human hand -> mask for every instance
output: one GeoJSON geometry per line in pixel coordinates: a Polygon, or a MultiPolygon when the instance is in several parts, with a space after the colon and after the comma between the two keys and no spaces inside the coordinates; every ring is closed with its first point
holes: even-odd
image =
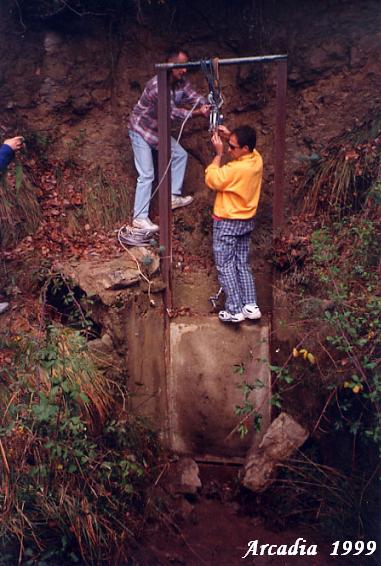
{"type": "Polygon", "coordinates": [[[205,105],[200,106],[199,111],[200,111],[200,115],[204,115],[202,116],[207,117],[209,116],[211,106],[207,104],[203,104],[205,105]]]}
{"type": "Polygon", "coordinates": [[[16,136],[16,137],[5,140],[4,143],[5,144],[9,146],[15,151],[16,151],[20,150],[23,146],[24,142],[24,138],[21,136],[16,136]]]}
{"type": "Polygon", "coordinates": [[[231,131],[226,127],[227,126],[219,125],[217,129],[220,136],[221,136],[227,139],[230,137],[231,133],[231,131]]]}
{"type": "Polygon", "coordinates": [[[217,131],[215,131],[212,136],[211,141],[213,145],[217,155],[222,156],[223,152],[223,143],[217,131]]]}

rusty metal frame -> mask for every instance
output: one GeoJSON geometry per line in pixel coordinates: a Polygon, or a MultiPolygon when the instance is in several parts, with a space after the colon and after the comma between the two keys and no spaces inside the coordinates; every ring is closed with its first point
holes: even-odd
{"type": "MultiPolygon", "coordinates": [[[[171,154],[170,141],[170,107],[169,84],[169,72],[176,68],[201,68],[201,61],[193,61],[182,64],[178,63],[163,63],[155,65],[158,75],[158,114],[159,148],[159,177],[161,184],[159,191],[159,206],[160,244],[162,252],[162,258],[161,263],[163,279],[166,285],[164,300],[166,313],[173,307],[172,288],[172,221],[171,198],[171,172],[168,166],[171,154]]],[[[219,66],[225,65],[263,63],[273,62],[277,63],[276,95],[276,117],[274,147],[274,183],[273,206],[273,231],[274,235],[280,228],[284,219],[284,169],[285,147],[286,105],[287,73],[287,54],[271,55],[225,59],[219,59],[219,66]]]]}
{"type": "Polygon", "coordinates": [[[161,181],[161,185],[159,189],[159,218],[160,234],[161,266],[162,276],[166,286],[164,298],[166,310],[172,308],[172,232],[171,183],[171,169],[168,165],[171,157],[170,130],[170,106],[169,83],[169,72],[163,68],[158,71],[158,120],[159,140],[158,163],[158,176],[161,181]]]}

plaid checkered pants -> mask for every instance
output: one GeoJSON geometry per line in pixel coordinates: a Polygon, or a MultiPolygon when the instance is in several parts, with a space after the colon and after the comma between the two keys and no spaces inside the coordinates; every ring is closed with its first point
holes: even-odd
{"type": "Polygon", "coordinates": [[[256,292],[254,280],[251,269],[248,263],[249,246],[251,234],[254,228],[255,224],[254,218],[247,220],[214,220],[213,227],[213,252],[218,275],[219,282],[225,293],[225,309],[229,312],[233,314],[241,312],[243,306],[247,304],[256,304],[256,292]]]}

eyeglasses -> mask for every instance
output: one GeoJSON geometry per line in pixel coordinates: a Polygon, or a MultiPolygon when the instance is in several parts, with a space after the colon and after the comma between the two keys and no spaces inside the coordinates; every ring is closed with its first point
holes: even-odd
{"type": "Polygon", "coordinates": [[[228,147],[229,145],[230,149],[237,149],[241,147],[238,145],[230,144],[232,143],[228,142],[228,147]]]}

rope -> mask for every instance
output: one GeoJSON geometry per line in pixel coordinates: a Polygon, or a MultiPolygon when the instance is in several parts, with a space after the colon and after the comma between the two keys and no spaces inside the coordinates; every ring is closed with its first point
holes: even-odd
{"type": "Polygon", "coordinates": [[[146,247],[152,245],[156,245],[156,241],[153,237],[153,233],[148,230],[144,230],[127,226],[122,226],[118,231],[117,237],[120,244],[124,249],[126,245],[133,246],[146,247]]]}

